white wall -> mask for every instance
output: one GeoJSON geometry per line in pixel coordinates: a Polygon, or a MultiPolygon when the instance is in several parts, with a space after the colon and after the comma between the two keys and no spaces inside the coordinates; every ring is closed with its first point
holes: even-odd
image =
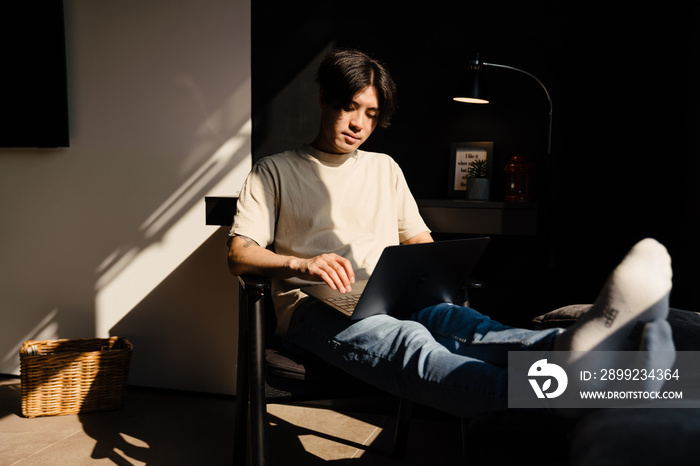
{"type": "Polygon", "coordinates": [[[234,394],[236,311],[235,281],[227,271],[225,261],[225,229],[204,225],[204,195],[235,195],[250,167],[250,9],[248,0],[65,0],[71,137],[70,149],[0,149],[0,373],[18,374],[18,348],[26,339],[85,338],[116,335],[128,338],[134,345],[130,384],[234,394]]]}

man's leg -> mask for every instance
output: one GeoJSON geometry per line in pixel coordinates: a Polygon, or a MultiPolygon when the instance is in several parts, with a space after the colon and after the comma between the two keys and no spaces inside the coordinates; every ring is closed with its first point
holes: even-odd
{"type": "Polygon", "coordinates": [[[507,326],[495,321],[473,309],[449,304],[438,304],[424,309],[412,315],[410,319],[419,322],[427,328],[439,343],[453,353],[478,359],[500,367],[506,367],[508,359],[508,351],[526,350],[541,351],[551,350],[554,338],[563,331],[557,328],[541,330],[532,330],[507,326]]]}
{"type": "MultiPolygon", "coordinates": [[[[471,417],[482,413],[502,410],[507,407],[507,371],[504,364],[491,364],[477,355],[500,355],[489,359],[501,362],[506,361],[508,349],[524,347],[545,340],[560,330],[555,329],[539,332],[509,329],[469,309],[469,317],[458,311],[466,309],[451,305],[437,306],[421,312],[423,316],[430,314],[445,314],[462,317],[467,324],[459,334],[459,339],[469,344],[475,337],[481,341],[478,345],[461,344],[474,350],[474,356],[452,352],[439,342],[423,324],[409,320],[399,320],[390,316],[378,315],[358,321],[351,321],[316,303],[309,303],[296,310],[285,341],[288,346],[313,353],[330,363],[363,380],[398,396],[464,417],[471,417]]],[[[449,326],[450,316],[442,317],[443,324],[449,326]]]]}

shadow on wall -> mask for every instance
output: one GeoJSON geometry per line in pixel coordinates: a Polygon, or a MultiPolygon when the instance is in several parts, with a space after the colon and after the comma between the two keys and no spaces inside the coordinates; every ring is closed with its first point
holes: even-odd
{"type": "Polygon", "coordinates": [[[233,137],[216,152],[213,157],[198,170],[160,207],[140,226],[138,233],[139,238],[126,243],[112,253],[99,267],[100,276],[96,284],[96,330],[99,335],[108,333],[112,325],[142,301],[161,281],[170,274],[208,238],[213,234],[214,230],[204,225],[205,194],[218,190],[232,196],[249,170],[249,126],[245,125],[239,134],[233,137]]]}
{"type": "Polygon", "coordinates": [[[138,350],[133,359],[131,380],[138,385],[231,394],[235,385],[233,367],[235,342],[227,343],[236,332],[235,293],[234,281],[226,266],[226,247],[227,229],[218,230],[205,224],[205,195],[213,190],[232,195],[249,169],[249,126],[245,124],[240,133],[233,137],[216,152],[213,157],[190,177],[140,228],[141,240],[124,246],[125,252],[116,251],[97,282],[95,302],[96,331],[98,335],[128,336],[138,350]],[[231,366],[231,374],[220,374],[220,366],[231,366]]]}
{"type": "Polygon", "coordinates": [[[146,386],[171,387],[187,390],[230,394],[235,384],[236,336],[238,328],[237,306],[238,298],[235,278],[228,271],[226,260],[226,242],[229,229],[221,227],[170,274],[159,282],[133,309],[111,328],[110,333],[117,336],[126,335],[135,347],[131,365],[130,380],[146,386]]]}

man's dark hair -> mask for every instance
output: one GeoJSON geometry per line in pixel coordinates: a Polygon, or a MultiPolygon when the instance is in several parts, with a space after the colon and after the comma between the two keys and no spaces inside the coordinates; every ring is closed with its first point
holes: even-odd
{"type": "Polygon", "coordinates": [[[327,104],[342,107],[346,107],[357,93],[369,86],[374,86],[377,91],[379,104],[379,115],[378,126],[384,128],[388,127],[396,105],[396,86],[385,65],[380,61],[371,57],[365,53],[357,50],[347,49],[338,49],[329,53],[322,61],[319,67],[316,80],[320,87],[322,97],[327,104]]]}

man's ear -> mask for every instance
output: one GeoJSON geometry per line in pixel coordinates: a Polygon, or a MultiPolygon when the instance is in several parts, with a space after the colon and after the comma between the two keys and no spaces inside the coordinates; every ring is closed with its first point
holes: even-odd
{"type": "Polygon", "coordinates": [[[324,94],[322,90],[320,90],[319,93],[319,105],[321,110],[324,110],[326,105],[326,102],[324,94]]]}

